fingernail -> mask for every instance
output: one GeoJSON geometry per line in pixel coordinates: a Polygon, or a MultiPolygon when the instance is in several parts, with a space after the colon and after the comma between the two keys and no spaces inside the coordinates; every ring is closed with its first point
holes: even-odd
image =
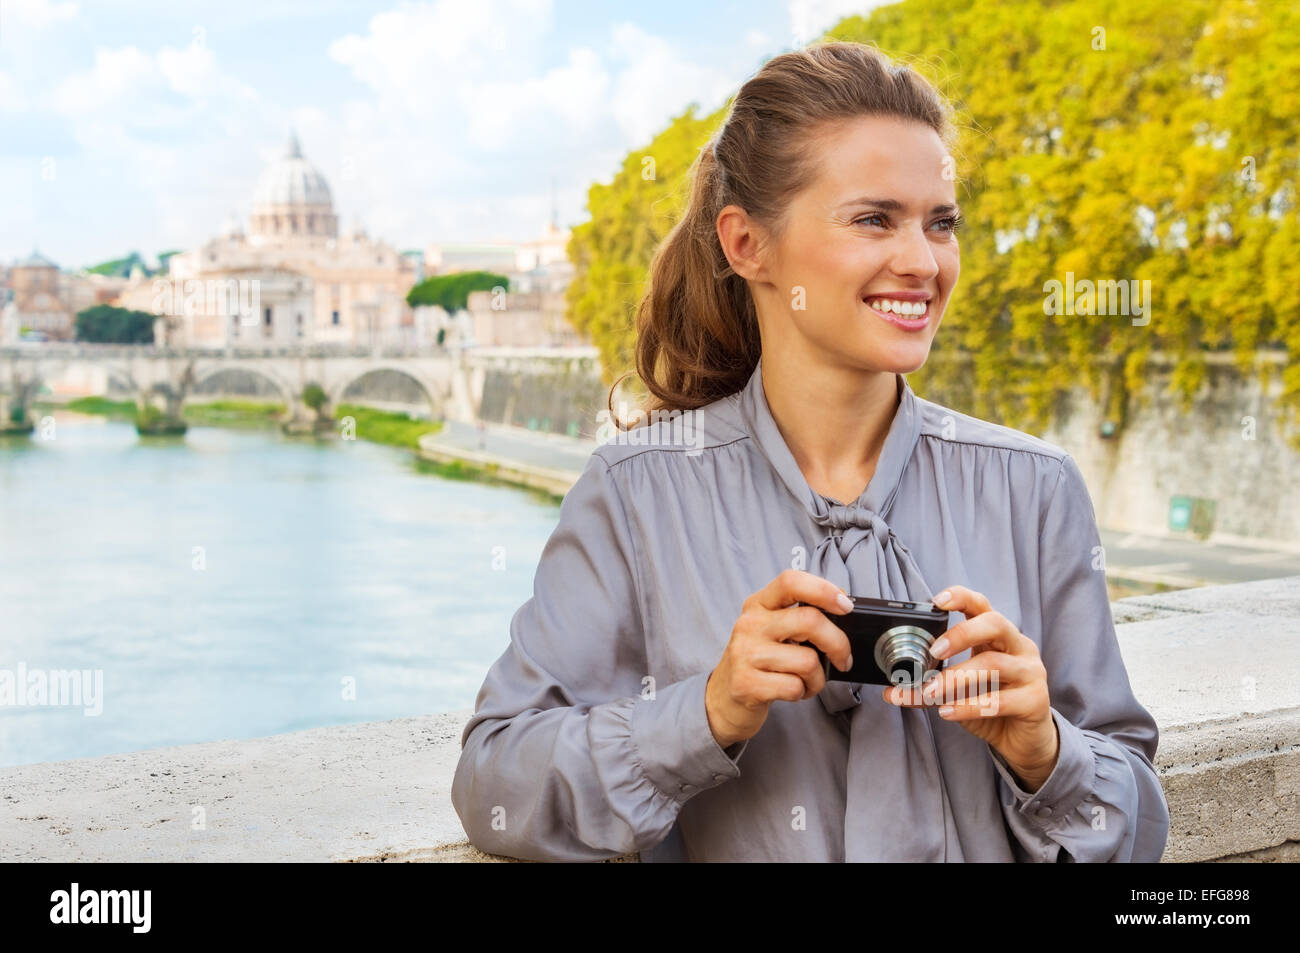
{"type": "Polygon", "coordinates": [[[847,666],[843,671],[848,671],[852,670],[853,666],[853,658],[851,654],[849,654],[847,662],[847,666]]]}
{"type": "Polygon", "coordinates": [[[950,648],[950,644],[946,637],[940,637],[931,645],[930,650],[931,656],[937,659],[942,659],[950,648]]]}
{"type": "Polygon", "coordinates": [[[932,600],[935,605],[941,608],[946,606],[951,597],[951,592],[948,590],[944,590],[932,600]]]}
{"type": "Polygon", "coordinates": [[[854,605],[851,599],[846,595],[841,592],[837,597],[837,603],[842,610],[847,612],[853,609],[854,605]]]}
{"type": "Polygon", "coordinates": [[[943,706],[938,709],[939,716],[945,718],[950,717],[954,710],[952,706],[943,706]]]}

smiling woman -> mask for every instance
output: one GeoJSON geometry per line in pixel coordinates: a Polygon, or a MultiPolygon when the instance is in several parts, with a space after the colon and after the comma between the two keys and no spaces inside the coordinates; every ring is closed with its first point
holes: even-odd
{"type": "Polygon", "coordinates": [[[698,438],[685,453],[672,424],[650,423],[646,439],[602,444],[565,500],[527,601],[511,620],[511,645],[489,671],[465,734],[452,799],[473,844],[487,851],[536,859],[598,859],[638,850],[643,860],[1157,861],[1170,820],[1154,767],[1157,726],[1132,694],[1113,628],[1092,503],[1074,460],[1058,446],[917,397],[903,376],[924,365],[960,271],[948,108],[923,79],[862,44],[827,43],[772,58],[739,91],[725,126],[699,154],[689,209],[658,250],[638,315],[637,367],[658,411],[692,413],[698,438]],[[845,595],[934,606],[953,623],[940,636],[920,631],[929,678],[923,691],[829,679],[817,650],[843,673],[855,668],[848,637],[829,617],[854,608],[845,595]]]}

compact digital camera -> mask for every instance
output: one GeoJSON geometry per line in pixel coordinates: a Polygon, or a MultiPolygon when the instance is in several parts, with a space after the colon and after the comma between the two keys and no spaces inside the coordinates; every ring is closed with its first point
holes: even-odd
{"type": "Polygon", "coordinates": [[[854,663],[850,671],[840,672],[820,649],[813,646],[821,659],[827,680],[908,687],[920,687],[932,673],[942,669],[944,661],[933,659],[928,649],[948,628],[949,611],[937,609],[933,604],[850,596],[855,606],[851,612],[842,615],[821,610],[834,623],[845,632],[849,639],[854,663]]]}

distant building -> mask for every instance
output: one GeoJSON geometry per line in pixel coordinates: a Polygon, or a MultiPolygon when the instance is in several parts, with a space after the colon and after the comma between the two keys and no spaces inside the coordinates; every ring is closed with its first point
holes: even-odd
{"type": "Polygon", "coordinates": [[[253,192],[248,232],[232,216],[217,235],[199,248],[171,256],[167,280],[141,279],[123,297],[123,305],[165,316],[159,324],[169,345],[179,347],[321,343],[357,346],[414,344],[414,317],[404,298],[416,281],[417,264],[357,226],[341,236],[329,186],[323,175],[303,156],[297,137],[292,134],[283,154],[263,172],[253,192]]]}
{"type": "Polygon", "coordinates": [[[424,254],[426,276],[438,275],[466,271],[485,271],[503,273],[513,270],[517,261],[518,245],[510,243],[478,243],[474,244],[432,244],[426,247],[424,254]]]}
{"type": "Polygon", "coordinates": [[[72,340],[75,335],[74,313],[65,297],[65,291],[59,267],[52,261],[34,250],[28,258],[15,262],[10,271],[12,299],[6,307],[5,320],[6,340],[15,340],[24,332],[30,330],[43,335],[50,340],[72,340]]]}
{"type": "Polygon", "coordinates": [[[51,341],[70,341],[76,337],[76,313],[94,305],[113,301],[127,281],[82,271],[63,272],[57,264],[35,250],[29,257],[18,261],[5,270],[5,277],[0,290],[0,341],[10,344],[21,339],[24,334],[37,335],[51,341]]]}
{"type": "Polygon", "coordinates": [[[516,246],[514,264],[505,272],[510,280],[510,292],[503,298],[490,292],[477,292],[470,295],[468,304],[469,318],[463,329],[466,337],[478,346],[531,347],[573,347],[589,345],[589,341],[568,322],[566,291],[574,276],[574,269],[566,254],[571,232],[559,229],[552,220],[541,237],[516,246]]]}

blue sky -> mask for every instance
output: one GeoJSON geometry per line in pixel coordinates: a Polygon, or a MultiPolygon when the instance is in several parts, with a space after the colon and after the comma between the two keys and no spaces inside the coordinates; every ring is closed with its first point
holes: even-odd
{"type": "Polygon", "coordinates": [[[138,251],[150,259],[160,250],[191,247],[211,237],[231,213],[246,221],[256,176],[296,128],[305,154],[328,177],[344,229],[356,224],[404,249],[434,242],[518,240],[536,236],[550,217],[553,181],[561,226],[584,221],[586,190],[592,181],[608,181],[620,160],[694,100],[707,110],[720,105],[767,56],[809,40],[848,13],[866,12],[879,0],[670,0],[635,4],[582,0],[432,0],[428,2],[175,2],[56,0],[0,0],[0,259],[11,261],[37,248],[67,269],[138,251]]]}

